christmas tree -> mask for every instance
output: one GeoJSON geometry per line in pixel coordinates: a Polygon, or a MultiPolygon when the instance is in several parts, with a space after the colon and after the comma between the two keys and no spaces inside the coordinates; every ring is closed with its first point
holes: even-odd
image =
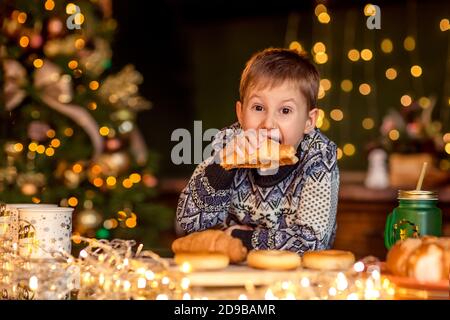
{"type": "Polygon", "coordinates": [[[106,238],[134,238],[148,246],[161,245],[159,237],[161,231],[170,228],[173,218],[166,207],[153,203],[157,182],[155,176],[157,156],[148,150],[135,122],[137,113],[150,107],[151,103],[139,94],[138,85],[144,80],[131,64],[126,66],[116,74],[111,73],[111,43],[117,24],[113,18],[111,0],[84,0],[75,2],[50,0],[7,0],[0,3],[0,26],[2,30],[0,41],[0,85],[3,89],[0,98],[0,144],[0,201],[10,203],[26,202],[43,203],[57,203],[62,206],[75,207],[74,224],[74,233],[89,237],[106,238]]]}

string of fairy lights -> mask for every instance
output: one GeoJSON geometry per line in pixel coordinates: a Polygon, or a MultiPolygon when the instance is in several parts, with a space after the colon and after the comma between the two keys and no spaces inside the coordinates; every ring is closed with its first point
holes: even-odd
{"type": "MultiPolygon", "coordinates": [[[[379,120],[378,108],[377,104],[380,98],[377,87],[373,61],[379,55],[392,55],[395,50],[404,50],[409,54],[411,63],[407,70],[412,80],[423,82],[424,68],[420,63],[417,47],[417,33],[414,27],[410,27],[402,42],[397,44],[390,37],[384,37],[377,44],[372,35],[366,37],[364,47],[360,48],[354,47],[355,34],[354,25],[355,18],[350,10],[346,16],[346,30],[351,32],[344,36],[343,49],[344,62],[340,60],[343,78],[337,83],[333,83],[330,78],[331,72],[330,61],[339,53],[330,51],[331,43],[321,40],[317,33],[317,29],[324,26],[321,30],[329,33],[334,32],[330,27],[333,23],[333,16],[327,7],[325,3],[319,3],[314,7],[315,21],[313,25],[313,41],[310,52],[315,63],[319,65],[322,77],[320,84],[318,96],[319,102],[319,115],[317,122],[317,127],[326,132],[330,129],[333,123],[337,124],[344,120],[351,121],[352,112],[347,109],[350,101],[351,94],[355,92],[366,98],[367,114],[361,121],[361,127],[365,130],[373,132],[379,120]],[[358,82],[352,79],[352,67],[357,63],[364,63],[364,80],[358,82]],[[322,105],[332,105],[330,101],[326,99],[333,87],[340,91],[339,96],[339,105],[328,108],[320,107],[322,105]],[[376,47],[380,46],[378,53],[376,47]],[[369,44],[374,41],[374,45],[369,44]]],[[[350,126],[338,126],[341,143],[338,147],[337,156],[341,161],[344,157],[353,157],[359,148],[351,140],[352,135],[350,126]]],[[[432,102],[429,97],[425,96],[423,90],[423,84],[415,85],[417,97],[410,92],[400,93],[398,98],[399,106],[406,108],[410,107],[415,101],[424,109],[430,108],[432,102]]],[[[396,80],[400,72],[406,72],[398,66],[387,65],[384,70],[385,83],[378,83],[379,86],[389,86],[389,82],[396,80]]],[[[298,37],[288,43],[288,48],[303,52],[308,51],[298,37]]],[[[450,28],[450,23],[448,18],[443,17],[435,28],[441,32],[448,32],[450,28]]],[[[445,152],[450,155],[450,132],[443,132],[441,137],[444,145],[445,152]]],[[[365,17],[373,16],[376,12],[376,8],[371,3],[364,6],[363,13],[365,17]]],[[[388,138],[392,141],[397,141],[400,137],[400,131],[393,127],[388,133],[388,138]]],[[[449,93],[444,91],[443,108],[450,108],[450,100],[449,93]]],[[[450,161],[443,159],[439,165],[442,170],[450,170],[450,161]]],[[[434,125],[441,128],[446,119],[441,117],[434,125]]],[[[414,12],[418,8],[414,7],[408,12],[414,12]]],[[[368,29],[366,33],[373,32],[368,29]]]]}

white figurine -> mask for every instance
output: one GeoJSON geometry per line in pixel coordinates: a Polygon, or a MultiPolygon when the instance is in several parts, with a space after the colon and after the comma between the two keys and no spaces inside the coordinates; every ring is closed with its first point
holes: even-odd
{"type": "Polygon", "coordinates": [[[367,175],[365,181],[366,187],[373,189],[383,189],[389,187],[389,179],[386,161],[387,157],[387,153],[381,149],[375,149],[369,153],[368,160],[369,162],[367,175]]]}

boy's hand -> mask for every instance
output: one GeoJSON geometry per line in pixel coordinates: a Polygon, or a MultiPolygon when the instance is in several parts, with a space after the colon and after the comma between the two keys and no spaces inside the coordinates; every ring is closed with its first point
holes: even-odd
{"type": "Polygon", "coordinates": [[[232,231],[237,229],[242,230],[252,230],[254,229],[246,225],[234,225],[230,227],[224,230],[224,231],[226,234],[231,236],[232,231]]]}

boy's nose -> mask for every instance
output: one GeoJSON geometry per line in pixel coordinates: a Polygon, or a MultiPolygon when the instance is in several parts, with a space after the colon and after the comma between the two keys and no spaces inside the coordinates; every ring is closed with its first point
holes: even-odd
{"type": "Polygon", "coordinates": [[[262,129],[266,129],[269,130],[277,128],[276,124],[272,117],[270,116],[269,116],[265,118],[262,125],[262,129]]]}

